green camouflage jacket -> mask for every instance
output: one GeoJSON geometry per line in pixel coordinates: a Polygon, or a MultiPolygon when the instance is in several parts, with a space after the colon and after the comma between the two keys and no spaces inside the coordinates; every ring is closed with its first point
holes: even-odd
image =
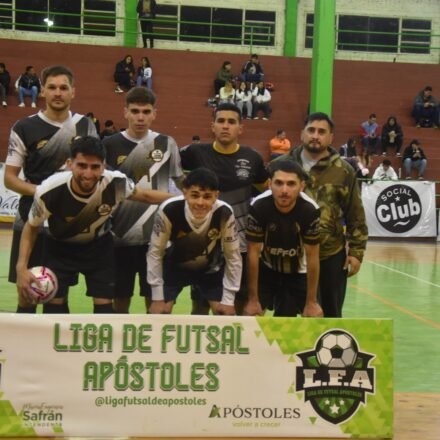
{"type": "MultiPolygon", "coordinates": [[[[359,188],[353,168],[344,160],[340,156],[334,149],[329,147],[330,156],[322,159],[311,168],[306,186],[305,193],[312,197],[318,204],[321,210],[320,223],[321,229],[320,258],[323,260],[340,252],[348,241],[349,247],[349,255],[353,256],[362,261],[368,237],[368,230],[359,188]],[[346,226],[344,234],[344,219],[346,226]]],[[[277,159],[293,159],[302,165],[301,156],[303,145],[292,150],[277,159]]]]}

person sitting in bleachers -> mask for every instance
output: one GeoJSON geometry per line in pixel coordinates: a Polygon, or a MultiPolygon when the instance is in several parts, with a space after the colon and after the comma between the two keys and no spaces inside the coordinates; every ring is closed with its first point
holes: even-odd
{"type": "Polygon", "coordinates": [[[354,137],[350,137],[345,144],[342,145],[339,150],[339,153],[341,157],[346,158],[354,157],[357,155],[356,148],[356,140],[354,137]]]}
{"type": "Polygon", "coordinates": [[[398,180],[398,178],[397,174],[391,165],[391,161],[387,159],[384,159],[382,163],[377,167],[373,175],[372,179],[375,180],[398,180]]]}
{"type": "Polygon", "coordinates": [[[252,119],[253,109],[252,99],[253,97],[252,92],[246,82],[241,82],[239,86],[235,92],[235,102],[237,106],[240,110],[242,114],[242,117],[244,117],[244,110],[246,110],[246,119],[252,119]]]}
{"type": "Polygon", "coordinates": [[[129,90],[135,84],[134,80],[135,72],[135,68],[133,62],[133,57],[130,55],[126,55],[123,60],[122,60],[115,65],[114,79],[116,83],[115,93],[123,93],[124,89],[129,90]]]}
{"type": "Polygon", "coordinates": [[[418,172],[418,180],[424,180],[424,174],[427,164],[427,159],[425,154],[423,150],[420,146],[420,141],[414,138],[409,145],[405,148],[403,156],[403,166],[405,171],[405,175],[407,180],[411,179],[411,171],[414,167],[418,172]]]}
{"type": "Polygon", "coordinates": [[[426,86],[423,90],[419,92],[415,98],[412,112],[412,116],[414,117],[416,124],[417,128],[424,127],[429,127],[438,128],[439,122],[439,102],[432,94],[432,86],[426,86]]]}
{"type": "Polygon", "coordinates": [[[403,132],[401,126],[397,122],[396,116],[389,116],[388,120],[384,125],[382,129],[381,139],[381,143],[383,152],[382,155],[385,156],[387,155],[387,147],[396,147],[396,155],[399,156],[403,141],[403,132]]]}
{"type": "Polygon", "coordinates": [[[220,70],[217,72],[216,77],[214,81],[214,85],[215,95],[219,95],[220,88],[225,86],[226,82],[229,82],[233,83],[234,77],[234,76],[232,72],[232,65],[230,61],[224,61],[220,70]]]}
{"type": "Polygon", "coordinates": [[[24,73],[16,80],[15,86],[19,96],[19,107],[25,107],[24,98],[26,96],[31,96],[31,107],[36,108],[37,99],[41,89],[41,84],[37,74],[36,73],[33,66],[27,66],[24,73]]]}
{"type": "Polygon", "coordinates": [[[152,90],[152,69],[151,64],[148,57],[142,57],[141,60],[141,65],[138,67],[137,72],[136,85],[139,86],[145,86],[149,89],[152,90]]]}
{"type": "Polygon", "coordinates": [[[270,141],[270,161],[284,154],[288,153],[291,147],[291,142],[287,139],[285,129],[278,129],[275,136],[270,141]]]}
{"type": "Polygon", "coordinates": [[[6,68],[5,64],[1,62],[0,65],[0,98],[2,106],[5,107],[7,106],[7,96],[9,92],[10,79],[10,75],[6,68]]]}
{"type": "Polygon", "coordinates": [[[220,88],[219,95],[219,104],[228,103],[234,103],[235,94],[235,90],[231,82],[227,81],[224,86],[220,88]]]}
{"type": "Polygon", "coordinates": [[[100,134],[100,138],[102,139],[107,136],[110,136],[114,134],[118,131],[113,121],[111,120],[106,120],[104,124],[104,129],[100,134]]]}
{"type": "Polygon", "coordinates": [[[266,88],[263,81],[259,81],[257,85],[253,91],[253,107],[254,115],[253,119],[259,119],[258,112],[262,111],[264,116],[261,118],[264,120],[268,120],[272,111],[270,104],[271,98],[271,94],[266,88]]]}
{"type": "Polygon", "coordinates": [[[252,85],[264,80],[264,73],[257,54],[252,54],[250,60],[246,62],[243,66],[240,77],[241,80],[250,83],[252,89],[252,85]]]}
{"type": "Polygon", "coordinates": [[[379,146],[380,142],[379,125],[377,122],[376,114],[372,113],[368,116],[368,120],[363,122],[360,126],[360,130],[361,142],[364,150],[371,154],[378,154],[379,146]]]}

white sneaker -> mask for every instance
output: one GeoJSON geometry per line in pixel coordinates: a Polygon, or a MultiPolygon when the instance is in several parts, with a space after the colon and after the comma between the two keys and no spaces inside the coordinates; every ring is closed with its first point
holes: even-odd
{"type": "Polygon", "coordinates": [[[266,120],[267,122],[268,118],[267,117],[263,117],[262,120],[266,120]]]}
{"type": "Polygon", "coordinates": [[[257,116],[252,119],[257,120],[260,118],[257,116]]]}
{"type": "Polygon", "coordinates": [[[36,108],[36,103],[32,102],[31,105],[32,108],[36,108]]]}
{"type": "Polygon", "coordinates": [[[7,102],[6,101],[2,101],[2,105],[3,107],[7,107],[7,102]]]}
{"type": "Polygon", "coordinates": [[[17,106],[20,107],[25,107],[25,104],[23,103],[21,103],[17,106]]]}
{"type": "Polygon", "coordinates": [[[114,93],[123,93],[123,90],[118,86],[117,86],[114,91],[116,92],[114,93]]]}

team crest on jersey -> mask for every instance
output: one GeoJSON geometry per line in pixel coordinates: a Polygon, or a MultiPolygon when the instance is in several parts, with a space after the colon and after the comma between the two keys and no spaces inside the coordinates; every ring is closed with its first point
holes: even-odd
{"type": "Polygon", "coordinates": [[[245,180],[249,178],[250,174],[250,170],[251,168],[249,160],[245,159],[238,159],[235,166],[236,170],[236,174],[239,179],[245,180]]]}
{"type": "Polygon", "coordinates": [[[162,151],[158,149],[154,149],[156,150],[152,150],[149,157],[155,162],[161,162],[164,156],[162,151]]]}
{"type": "Polygon", "coordinates": [[[38,143],[36,147],[37,150],[42,149],[48,142],[48,140],[42,140],[39,142],[38,143]]]}
{"type": "Polygon", "coordinates": [[[98,211],[99,215],[104,216],[109,215],[111,212],[111,206],[107,204],[103,204],[98,207],[98,211]]]}
{"type": "Polygon", "coordinates": [[[214,228],[208,231],[208,238],[212,241],[214,241],[220,238],[220,231],[218,229],[214,228]]]}

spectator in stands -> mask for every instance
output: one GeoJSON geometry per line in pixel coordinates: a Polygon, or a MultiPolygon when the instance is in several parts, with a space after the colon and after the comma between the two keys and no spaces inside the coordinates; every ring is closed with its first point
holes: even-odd
{"type": "Polygon", "coordinates": [[[141,66],[139,66],[137,70],[137,74],[136,85],[139,86],[145,86],[149,89],[152,90],[152,69],[151,64],[148,57],[142,57],[141,60],[141,66]]]}
{"type": "Polygon", "coordinates": [[[396,116],[389,116],[388,120],[384,125],[382,129],[381,139],[381,143],[383,152],[382,155],[385,156],[387,155],[387,147],[396,147],[396,155],[399,156],[403,141],[403,132],[401,126],[397,122],[396,116]]]}
{"type": "Polygon", "coordinates": [[[253,97],[252,92],[249,87],[248,83],[243,81],[236,90],[235,95],[235,102],[237,106],[240,110],[242,114],[242,117],[244,117],[244,108],[246,111],[246,119],[252,119],[253,109],[252,99],[253,97]]]}
{"type": "Polygon", "coordinates": [[[0,62],[0,99],[3,107],[7,107],[7,99],[6,97],[9,92],[10,79],[10,75],[8,71],[7,72],[6,67],[4,63],[0,62]]]}
{"type": "Polygon", "coordinates": [[[264,120],[268,120],[270,115],[272,111],[270,104],[271,96],[270,92],[266,89],[263,81],[259,81],[257,85],[253,91],[253,119],[259,119],[258,112],[262,111],[264,115],[262,118],[264,120]]]}
{"type": "Polygon", "coordinates": [[[230,103],[234,103],[235,94],[235,90],[231,82],[227,81],[224,86],[220,88],[219,95],[219,104],[230,103]]]}
{"type": "Polygon", "coordinates": [[[415,98],[412,112],[412,116],[414,117],[416,124],[417,128],[424,127],[429,127],[438,128],[439,122],[439,102],[432,94],[432,86],[427,86],[422,90],[421,90],[415,98]]]}
{"type": "Polygon", "coordinates": [[[115,68],[114,79],[117,84],[115,89],[115,93],[123,93],[124,91],[123,89],[129,90],[134,84],[135,68],[133,62],[133,57],[130,55],[126,55],[123,60],[117,63],[115,68]]]}
{"type": "Polygon", "coordinates": [[[395,171],[392,167],[391,165],[391,161],[387,159],[384,159],[382,163],[377,167],[373,175],[372,179],[375,180],[398,180],[398,177],[395,171]]]}
{"type": "Polygon", "coordinates": [[[253,83],[257,83],[264,80],[264,73],[257,54],[252,54],[250,60],[245,63],[242,69],[240,77],[241,80],[251,83],[251,88],[253,83]]]}
{"type": "Polygon", "coordinates": [[[194,144],[198,144],[201,143],[201,139],[199,135],[193,135],[192,138],[192,142],[190,143],[194,144]]]}
{"type": "Polygon", "coordinates": [[[97,134],[98,133],[100,133],[100,121],[95,117],[93,112],[90,112],[86,114],[86,118],[87,117],[92,121],[95,126],[97,134]]]}
{"type": "Polygon", "coordinates": [[[31,96],[32,101],[31,106],[32,108],[36,108],[36,101],[41,89],[41,84],[39,79],[33,67],[34,66],[27,66],[24,73],[16,80],[15,86],[19,96],[19,107],[25,107],[24,98],[26,96],[31,96]]]}
{"type": "Polygon", "coordinates": [[[220,70],[217,72],[216,77],[214,81],[214,85],[215,95],[219,95],[220,88],[225,86],[226,82],[233,82],[234,76],[232,72],[232,65],[230,61],[224,61],[220,70]]]}
{"type": "Polygon", "coordinates": [[[367,150],[369,154],[377,154],[378,152],[380,140],[379,131],[379,126],[377,122],[376,114],[373,113],[369,115],[368,120],[362,123],[360,127],[360,131],[361,141],[364,150],[367,150]]]}
{"type": "Polygon", "coordinates": [[[107,136],[110,136],[114,134],[118,131],[113,121],[111,120],[106,120],[104,124],[104,129],[100,134],[100,138],[102,139],[107,136]]]}
{"type": "Polygon", "coordinates": [[[150,48],[154,48],[153,21],[156,15],[157,9],[157,5],[155,0],[138,0],[137,7],[136,11],[137,11],[140,23],[142,34],[143,47],[147,49],[147,37],[150,41],[150,48]]]}
{"type": "Polygon", "coordinates": [[[350,137],[345,144],[342,145],[339,150],[339,153],[341,157],[346,158],[354,157],[357,155],[356,148],[356,139],[352,137],[350,137]]]}
{"type": "Polygon", "coordinates": [[[287,139],[285,129],[280,129],[276,131],[276,136],[270,140],[270,161],[281,155],[288,153],[291,147],[291,142],[287,139]]]}
{"type": "Polygon", "coordinates": [[[357,161],[359,169],[359,173],[358,171],[357,176],[359,178],[366,178],[369,176],[372,163],[372,159],[370,155],[367,150],[362,150],[360,154],[356,156],[357,161]]]}
{"type": "Polygon", "coordinates": [[[420,146],[420,141],[414,138],[409,145],[405,148],[403,156],[403,166],[405,171],[405,175],[407,180],[411,179],[411,171],[414,167],[418,172],[418,180],[424,180],[424,174],[427,164],[427,160],[425,154],[423,150],[420,146]]]}

